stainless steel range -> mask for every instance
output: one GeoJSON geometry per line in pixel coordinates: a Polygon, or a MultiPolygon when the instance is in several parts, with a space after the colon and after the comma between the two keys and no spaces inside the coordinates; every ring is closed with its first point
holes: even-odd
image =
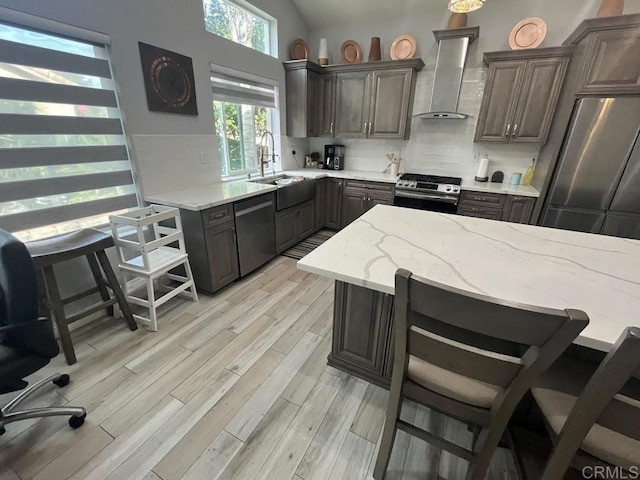
{"type": "Polygon", "coordinates": [[[454,213],[456,212],[461,190],[462,178],[455,177],[415,174],[403,174],[397,181],[395,190],[394,205],[404,207],[447,213],[454,213]]]}

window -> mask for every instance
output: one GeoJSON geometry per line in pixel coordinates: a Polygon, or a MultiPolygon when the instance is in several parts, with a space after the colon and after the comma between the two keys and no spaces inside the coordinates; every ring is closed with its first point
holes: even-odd
{"type": "Polygon", "coordinates": [[[109,63],[108,52],[105,46],[0,23],[0,156],[0,228],[10,231],[23,240],[31,240],[90,226],[108,223],[108,214],[139,205],[109,63]]]}
{"type": "Polygon", "coordinates": [[[262,12],[249,5],[245,7],[228,0],[203,0],[206,29],[210,32],[263,53],[272,55],[270,30],[275,21],[262,12]]]}
{"type": "Polygon", "coordinates": [[[259,168],[257,160],[257,147],[265,131],[272,131],[272,126],[277,124],[273,117],[277,114],[276,105],[276,90],[274,86],[253,80],[249,80],[232,75],[220,73],[212,73],[213,107],[215,131],[218,138],[222,177],[236,176],[256,172],[259,168]]]}

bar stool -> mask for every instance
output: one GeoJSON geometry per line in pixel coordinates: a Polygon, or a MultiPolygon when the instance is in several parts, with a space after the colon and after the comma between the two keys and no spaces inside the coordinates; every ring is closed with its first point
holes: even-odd
{"type": "Polygon", "coordinates": [[[25,243],[33,259],[35,267],[39,270],[41,287],[46,294],[46,308],[51,312],[56,323],[66,361],[70,365],[77,361],[69,330],[69,324],[105,308],[112,317],[114,313],[113,304],[118,304],[130,330],[137,330],[137,325],[106,254],[105,250],[115,245],[113,239],[109,234],[94,229],[84,229],[41,240],[33,241],[25,243]],[[85,255],[97,286],[65,298],[61,297],[53,266],[59,263],[85,255]],[[65,314],[64,306],[96,293],[100,294],[102,301],[69,316],[65,314]],[[109,289],[113,292],[113,297],[109,294],[109,289]]]}

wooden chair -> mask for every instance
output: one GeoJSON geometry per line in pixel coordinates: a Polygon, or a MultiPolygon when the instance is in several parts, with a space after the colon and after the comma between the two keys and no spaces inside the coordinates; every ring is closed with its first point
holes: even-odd
{"type": "MultiPolygon", "coordinates": [[[[619,471],[615,478],[635,478],[631,473],[640,474],[640,328],[627,328],[612,349],[597,368],[572,358],[563,358],[547,371],[532,389],[533,395],[544,415],[555,445],[543,475],[543,480],[562,479],[571,465],[578,470],[588,467],[590,473],[595,473],[594,467],[618,467],[625,470],[626,474],[619,471]]],[[[609,475],[615,470],[610,468],[609,475]]]]}
{"type": "Polygon", "coordinates": [[[484,479],[492,458],[514,409],[535,380],[554,362],[588,324],[587,314],[577,310],[555,310],[512,303],[460,290],[415,277],[407,270],[399,269],[395,277],[394,361],[386,421],[373,477],[379,480],[384,478],[398,428],[470,462],[466,478],[472,480],[484,479]],[[473,446],[470,450],[401,420],[400,413],[403,399],[410,399],[467,424],[474,432],[473,446]]]}

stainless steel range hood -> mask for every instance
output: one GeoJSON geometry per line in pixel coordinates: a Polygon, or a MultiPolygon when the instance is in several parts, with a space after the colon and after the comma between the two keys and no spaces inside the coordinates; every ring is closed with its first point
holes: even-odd
{"type": "Polygon", "coordinates": [[[436,63],[431,101],[428,112],[414,115],[415,118],[432,119],[466,119],[468,115],[458,112],[458,104],[468,47],[479,35],[479,27],[471,27],[458,29],[438,30],[433,32],[438,44],[438,53],[436,63]]]}

